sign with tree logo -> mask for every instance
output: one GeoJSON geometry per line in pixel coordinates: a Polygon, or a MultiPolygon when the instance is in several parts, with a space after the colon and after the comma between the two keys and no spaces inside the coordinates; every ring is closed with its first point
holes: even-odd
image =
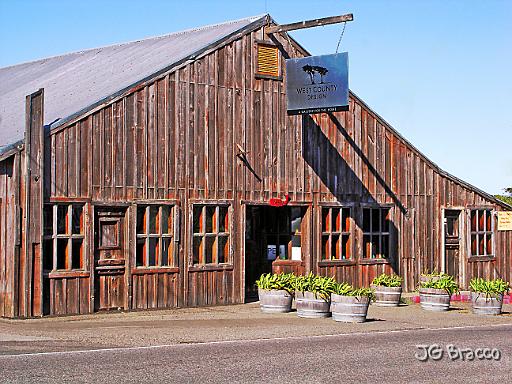
{"type": "Polygon", "coordinates": [[[336,54],[317,56],[312,56],[303,58],[286,60],[287,114],[292,115],[340,111],[348,110],[349,103],[348,74],[348,52],[336,54]]]}

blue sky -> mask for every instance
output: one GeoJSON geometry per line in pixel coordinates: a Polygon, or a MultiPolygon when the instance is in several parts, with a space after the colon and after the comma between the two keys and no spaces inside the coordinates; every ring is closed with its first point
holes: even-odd
{"type": "MultiPolygon", "coordinates": [[[[285,23],[352,12],[355,20],[347,25],[340,50],[349,52],[350,88],[421,151],[445,170],[490,193],[500,193],[503,187],[512,186],[512,121],[510,104],[512,100],[512,0],[469,1],[442,0],[422,1],[399,0],[383,1],[303,0],[199,1],[106,1],[43,1],[0,0],[0,67],[73,51],[137,39],[268,12],[280,23],[285,23]]],[[[339,25],[292,32],[293,36],[313,54],[327,54],[335,52],[341,29],[339,25]]]]}

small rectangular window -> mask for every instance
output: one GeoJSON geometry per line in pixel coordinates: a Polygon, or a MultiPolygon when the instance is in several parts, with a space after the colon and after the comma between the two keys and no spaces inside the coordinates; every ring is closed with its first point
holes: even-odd
{"type": "Polygon", "coordinates": [[[494,253],[493,248],[493,236],[492,209],[475,209],[470,211],[470,242],[471,256],[493,256],[494,253]]]}
{"type": "Polygon", "coordinates": [[[229,240],[230,236],[229,215],[229,207],[224,205],[194,205],[193,210],[193,230],[192,253],[192,262],[194,265],[217,264],[225,263],[229,262],[229,240]]]}
{"type": "Polygon", "coordinates": [[[175,263],[172,244],[174,239],[173,218],[174,207],[170,205],[137,205],[137,222],[136,231],[137,241],[135,258],[137,267],[143,268],[160,267],[175,266],[175,263]]]}
{"type": "Polygon", "coordinates": [[[85,232],[84,205],[76,203],[60,203],[58,204],[45,204],[43,211],[43,219],[44,223],[43,236],[43,269],[47,271],[85,270],[86,266],[86,262],[84,246],[85,232]]]}
{"type": "Polygon", "coordinates": [[[279,71],[279,51],[277,46],[270,44],[259,43],[257,46],[257,68],[256,75],[273,77],[278,78],[280,74],[279,71]]]}
{"type": "Polygon", "coordinates": [[[363,258],[373,259],[378,258],[389,258],[390,226],[390,208],[363,208],[363,258]]]}
{"type": "Polygon", "coordinates": [[[322,260],[340,260],[349,259],[352,257],[350,237],[351,238],[350,230],[351,226],[350,221],[351,212],[350,208],[342,207],[324,207],[322,210],[322,260]]]}

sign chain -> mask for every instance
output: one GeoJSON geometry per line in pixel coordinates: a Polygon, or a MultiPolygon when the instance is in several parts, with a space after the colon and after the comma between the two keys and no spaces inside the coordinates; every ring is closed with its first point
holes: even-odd
{"type": "Polygon", "coordinates": [[[342,39],[345,31],[346,23],[345,21],[343,24],[343,28],[337,45],[336,52],[334,53],[338,53],[338,50],[342,39]]]}

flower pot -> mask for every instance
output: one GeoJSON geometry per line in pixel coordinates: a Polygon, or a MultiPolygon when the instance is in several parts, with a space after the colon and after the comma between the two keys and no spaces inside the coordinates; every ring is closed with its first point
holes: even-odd
{"type": "Polygon", "coordinates": [[[503,301],[503,294],[491,295],[486,297],[485,293],[477,292],[471,292],[471,296],[472,308],[473,313],[483,315],[497,315],[501,314],[503,301]]]}
{"type": "Polygon", "coordinates": [[[370,285],[375,291],[375,304],[381,306],[398,306],[400,301],[402,291],[402,287],[390,287],[380,286],[370,285]]]}
{"type": "Polygon", "coordinates": [[[299,317],[308,318],[322,318],[331,316],[330,309],[330,300],[326,300],[319,295],[315,295],[315,293],[311,292],[304,292],[296,291],[295,296],[296,300],[297,314],[299,317]]]}
{"type": "Polygon", "coordinates": [[[367,313],[370,301],[367,296],[346,296],[334,294],[331,294],[331,306],[332,316],[335,321],[342,322],[362,323],[366,321],[367,313]]]}
{"type": "Polygon", "coordinates": [[[433,311],[447,311],[450,306],[450,295],[446,291],[442,289],[426,288],[419,288],[420,300],[420,304],[423,309],[433,311]]]}
{"type": "Polygon", "coordinates": [[[272,290],[258,289],[259,298],[261,311],[267,313],[283,313],[290,312],[291,310],[293,296],[288,292],[284,290],[272,290]]]}

